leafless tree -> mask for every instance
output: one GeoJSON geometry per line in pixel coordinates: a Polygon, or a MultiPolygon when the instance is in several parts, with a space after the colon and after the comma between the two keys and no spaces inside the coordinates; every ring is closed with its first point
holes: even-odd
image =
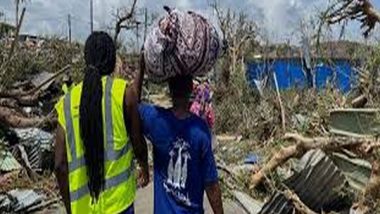
{"type": "Polygon", "coordinates": [[[133,0],[133,2],[131,7],[129,10],[126,8],[121,8],[117,9],[116,15],[115,32],[114,37],[114,41],[117,42],[118,37],[122,29],[128,29],[126,30],[133,28],[132,25],[135,26],[137,22],[134,18],[135,14],[136,4],[137,4],[137,0],[133,0]]]}
{"type": "Polygon", "coordinates": [[[237,64],[238,60],[243,57],[247,48],[247,44],[255,39],[257,35],[257,27],[255,23],[250,19],[248,15],[243,12],[237,12],[230,9],[224,10],[220,7],[217,0],[215,0],[211,5],[215,12],[219,23],[218,23],[223,35],[223,39],[226,46],[226,50],[224,64],[222,72],[222,82],[226,87],[229,83],[231,73],[236,72],[237,64]]]}

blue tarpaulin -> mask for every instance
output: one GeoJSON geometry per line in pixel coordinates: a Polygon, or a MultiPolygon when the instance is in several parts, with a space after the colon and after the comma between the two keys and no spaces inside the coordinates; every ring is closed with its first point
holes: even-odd
{"type": "Polygon", "coordinates": [[[327,64],[322,62],[316,65],[311,73],[315,74],[312,78],[315,80],[308,84],[307,72],[304,71],[303,66],[302,59],[293,58],[295,59],[278,59],[264,62],[262,61],[254,61],[247,63],[247,77],[249,82],[254,86],[254,80],[259,81],[267,77],[268,77],[270,85],[274,86],[274,82],[272,72],[275,72],[279,87],[282,90],[293,88],[304,88],[315,83],[315,87],[319,89],[325,88],[327,84],[339,89],[343,92],[348,92],[355,80],[352,67],[349,61],[341,59],[337,60],[332,60],[332,63],[327,64]]]}

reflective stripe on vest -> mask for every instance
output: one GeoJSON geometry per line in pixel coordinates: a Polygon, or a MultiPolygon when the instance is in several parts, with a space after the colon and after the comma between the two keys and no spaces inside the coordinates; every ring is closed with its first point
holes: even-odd
{"type": "MultiPolygon", "coordinates": [[[[113,131],[112,110],[112,93],[113,79],[108,77],[107,76],[106,82],[104,98],[105,114],[105,130],[106,148],[105,161],[117,161],[123,156],[128,153],[131,148],[131,143],[127,143],[122,149],[118,151],[114,150],[113,141],[114,135],[113,131]]],[[[66,122],[66,129],[68,142],[72,159],[69,163],[69,171],[70,173],[84,166],[85,166],[85,162],[84,155],[78,158],[76,152],[76,146],[74,128],[72,119],[71,106],[71,93],[66,93],[64,100],[64,114],[66,122]]],[[[128,180],[133,172],[133,161],[132,165],[125,171],[113,177],[109,178],[105,180],[105,187],[104,191],[113,187],[117,186],[122,183],[128,180]]],[[[70,193],[70,198],[71,202],[78,200],[89,193],[88,185],[84,185],[77,190],[70,193]]]]}

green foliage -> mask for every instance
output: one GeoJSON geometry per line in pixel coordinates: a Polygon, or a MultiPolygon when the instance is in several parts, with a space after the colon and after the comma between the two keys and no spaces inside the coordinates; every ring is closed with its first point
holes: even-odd
{"type": "Polygon", "coordinates": [[[216,126],[215,128],[217,133],[228,133],[241,134],[245,136],[245,137],[249,137],[250,133],[252,129],[255,125],[253,120],[251,120],[255,115],[254,106],[257,100],[257,94],[249,88],[249,87],[243,73],[241,71],[231,74],[231,81],[229,87],[226,89],[218,89],[215,94],[215,98],[216,126]]]}
{"type": "MultiPolygon", "coordinates": [[[[15,31],[15,27],[9,24],[5,23],[0,23],[0,38],[4,36],[8,35],[13,31],[15,31]]],[[[3,12],[0,12],[0,18],[2,13],[3,12]]]]}

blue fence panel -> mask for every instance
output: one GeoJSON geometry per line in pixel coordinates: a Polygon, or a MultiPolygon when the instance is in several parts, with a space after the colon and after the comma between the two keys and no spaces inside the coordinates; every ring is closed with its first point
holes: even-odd
{"type": "Polygon", "coordinates": [[[340,60],[336,65],[337,83],[337,87],[343,91],[343,92],[347,92],[351,90],[351,86],[355,81],[354,74],[353,76],[352,68],[349,62],[344,60],[340,60]]]}
{"type": "Polygon", "coordinates": [[[307,84],[305,75],[302,69],[302,65],[300,60],[294,59],[289,59],[287,60],[279,61],[275,61],[274,64],[274,71],[275,71],[278,83],[280,89],[287,89],[296,87],[297,88],[301,88],[306,87],[307,84]]]}
{"type": "MultiPolygon", "coordinates": [[[[275,72],[280,90],[283,90],[293,88],[303,88],[307,87],[307,79],[303,70],[301,59],[294,58],[296,59],[281,59],[273,61],[269,63],[259,62],[247,63],[247,78],[251,85],[254,86],[254,80],[261,80],[267,76],[271,85],[274,86],[272,72],[275,72]]],[[[346,60],[337,60],[331,65],[321,63],[314,68],[316,88],[320,89],[325,88],[328,83],[344,92],[348,92],[351,88],[351,84],[354,82],[351,64],[346,60]]]]}

